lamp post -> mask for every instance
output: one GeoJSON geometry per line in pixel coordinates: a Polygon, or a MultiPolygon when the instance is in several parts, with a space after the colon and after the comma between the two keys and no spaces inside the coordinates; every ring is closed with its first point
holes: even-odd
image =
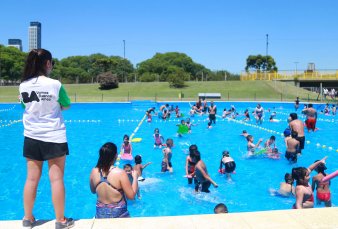
{"type": "Polygon", "coordinates": [[[295,74],[297,78],[298,72],[298,67],[297,69],[298,65],[299,62],[295,61],[297,62],[294,62],[295,66],[295,74]]]}
{"type": "MultiPolygon", "coordinates": [[[[2,80],[1,75],[2,77],[1,73],[1,69],[2,71],[1,66],[1,54],[2,46],[0,43],[0,81],[2,80]]],[[[2,83],[3,82],[1,82],[1,83],[2,83]]],[[[0,85],[1,85],[1,84],[0,83],[0,85]]]]}
{"type": "MultiPolygon", "coordinates": [[[[123,40],[123,53],[124,63],[125,61],[125,40],[123,40]]],[[[125,82],[127,82],[127,76],[125,76],[125,72],[124,65],[123,63],[123,78],[125,78],[125,82]]]]}
{"type": "Polygon", "coordinates": [[[266,78],[267,71],[268,65],[268,43],[269,45],[268,40],[268,34],[266,34],[266,60],[265,75],[265,80],[266,78]]]}

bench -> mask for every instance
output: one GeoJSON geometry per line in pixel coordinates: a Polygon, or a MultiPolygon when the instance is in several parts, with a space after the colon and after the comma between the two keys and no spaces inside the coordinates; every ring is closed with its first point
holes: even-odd
{"type": "Polygon", "coordinates": [[[221,93],[198,93],[199,100],[200,99],[221,99],[221,93]]]}

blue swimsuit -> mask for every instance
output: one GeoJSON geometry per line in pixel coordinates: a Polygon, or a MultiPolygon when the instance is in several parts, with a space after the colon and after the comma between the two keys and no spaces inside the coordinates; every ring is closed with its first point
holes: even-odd
{"type": "Polygon", "coordinates": [[[105,178],[102,174],[102,171],[100,171],[100,182],[96,185],[96,189],[101,183],[105,183],[107,184],[121,193],[122,196],[120,201],[107,204],[102,203],[98,200],[97,199],[96,208],[96,218],[123,218],[130,217],[129,213],[127,209],[127,202],[124,194],[122,189],[118,189],[111,185],[107,179],[107,175],[105,178]]]}

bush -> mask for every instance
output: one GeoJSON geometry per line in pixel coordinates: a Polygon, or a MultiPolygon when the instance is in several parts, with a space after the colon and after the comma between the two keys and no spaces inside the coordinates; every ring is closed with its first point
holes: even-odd
{"type": "Polygon", "coordinates": [[[168,77],[169,86],[171,87],[178,88],[182,88],[186,86],[184,80],[182,76],[174,74],[169,74],[168,77]]]}
{"type": "Polygon", "coordinates": [[[99,89],[103,90],[107,90],[111,89],[118,88],[118,78],[116,74],[112,74],[111,72],[106,72],[98,75],[98,81],[100,85],[99,89]]]}

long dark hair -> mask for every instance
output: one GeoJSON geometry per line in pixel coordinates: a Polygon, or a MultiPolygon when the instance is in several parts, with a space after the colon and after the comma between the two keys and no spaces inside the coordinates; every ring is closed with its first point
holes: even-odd
{"type": "Polygon", "coordinates": [[[100,148],[99,153],[99,158],[96,167],[97,168],[100,170],[101,170],[106,174],[108,174],[110,168],[115,162],[117,155],[117,148],[115,144],[111,142],[107,142],[100,148]]]}
{"type": "Polygon", "coordinates": [[[47,60],[52,61],[52,55],[48,50],[42,49],[34,49],[29,52],[25,65],[22,80],[23,81],[36,77],[40,75],[47,75],[46,62],[49,61],[47,60]]]}
{"type": "Polygon", "coordinates": [[[292,171],[292,178],[297,181],[296,182],[297,184],[295,185],[307,185],[305,181],[305,177],[308,171],[308,169],[304,167],[296,167],[298,168],[293,168],[292,171]]]}

